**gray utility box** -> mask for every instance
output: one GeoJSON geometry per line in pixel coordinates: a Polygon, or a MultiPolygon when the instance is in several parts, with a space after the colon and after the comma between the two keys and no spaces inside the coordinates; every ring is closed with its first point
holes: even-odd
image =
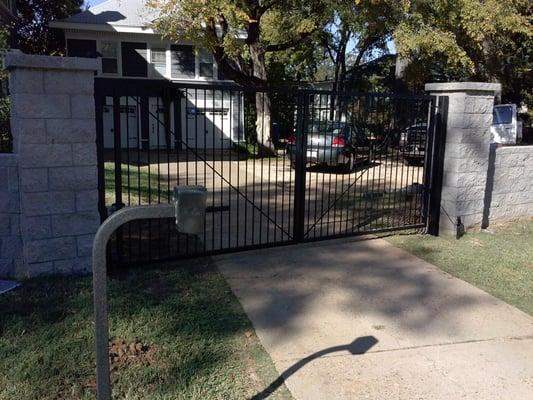
{"type": "Polygon", "coordinates": [[[182,233],[195,234],[200,234],[204,229],[206,207],[207,189],[202,186],[176,186],[174,189],[174,193],[175,213],[177,230],[182,233]]]}

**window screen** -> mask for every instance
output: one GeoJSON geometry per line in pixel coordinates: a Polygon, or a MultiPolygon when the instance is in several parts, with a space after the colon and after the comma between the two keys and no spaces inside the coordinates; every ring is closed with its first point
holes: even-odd
{"type": "Polygon", "coordinates": [[[115,74],[118,72],[117,47],[117,42],[102,41],[100,47],[100,51],[102,58],[102,72],[105,73],[115,74]]]}
{"type": "Polygon", "coordinates": [[[154,75],[159,76],[166,76],[166,49],[162,48],[158,48],[156,49],[151,49],[151,62],[153,70],[154,75]]]}

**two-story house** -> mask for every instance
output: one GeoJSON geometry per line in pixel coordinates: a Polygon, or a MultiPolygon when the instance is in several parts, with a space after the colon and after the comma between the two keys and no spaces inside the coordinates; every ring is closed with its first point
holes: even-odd
{"type": "MultiPolygon", "coordinates": [[[[193,83],[207,86],[224,80],[219,71],[211,53],[186,40],[176,43],[164,39],[150,27],[157,14],[145,6],[145,0],[109,0],[69,18],[52,22],[50,26],[64,31],[68,57],[99,57],[101,61],[98,77],[134,80],[167,80],[177,83],[193,83]]],[[[170,130],[182,136],[183,141],[192,148],[226,148],[243,139],[242,124],[242,106],[239,94],[216,90],[202,90],[200,85],[198,89],[184,91],[178,107],[171,107],[170,130]],[[182,114],[175,115],[175,109],[182,114]]],[[[139,132],[140,109],[137,99],[121,98],[121,127],[128,126],[128,133],[122,128],[121,147],[148,149],[165,145],[164,130],[160,125],[164,118],[161,99],[151,97],[149,103],[150,125],[149,132],[139,132]]],[[[104,148],[113,148],[113,106],[110,98],[104,108],[104,148]]]]}

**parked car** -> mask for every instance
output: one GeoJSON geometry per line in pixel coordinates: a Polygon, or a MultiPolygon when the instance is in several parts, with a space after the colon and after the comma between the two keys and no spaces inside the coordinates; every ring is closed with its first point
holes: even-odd
{"type": "MultiPolygon", "coordinates": [[[[325,121],[311,126],[307,135],[305,160],[306,164],[315,165],[323,165],[339,167],[345,172],[351,172],[359,163],[368,162],[371,158],[371,153],[372,149],[371,142],[364,134],[361,130],[357,129],[353,124],[342,122],[325,121]]],[[[296,136],[290,136],[287,142],[287,152],[291,161],[291,166],[294,167],[296,156],[296,136]]]]}
{"type": "Polygon", "coordinates": [[[420,123],[409,126],[400,136],[399,146],[404,162],[408,165],[419,165],[423,164],[425,157],[425,151],[427,132],[427,123],[420,123]]]}
{"type": "Polygon", "coordinates": [[[490,129],[493,143],[510,144],[516,144],[522,142],[522,134],[523,126],[522,122],[517,115],[517,106],[514,104],[503,104],[494,106],[493,113],[493,121],[490,129]]]}

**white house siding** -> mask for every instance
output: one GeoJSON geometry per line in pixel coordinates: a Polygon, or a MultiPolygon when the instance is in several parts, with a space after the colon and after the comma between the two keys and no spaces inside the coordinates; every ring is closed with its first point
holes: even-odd
{"type": "MultiPolygon", "coordinates": [[[[175,115],[175,103],[171,103],[170,128],[171,135],[170,146],[174,149],[175,135],[179,135],[181,139],[181,147],[216,149],[230,148],[233,142],[243,141],[244,110],[242,97],[239,93],[217,90],[183,89],[183,97],[178,108],[181,115],[175,115]],[[179,121],[181,121],[181,129],[177,129],[179,121]]],[[[105,42],[116,42],[117,73],[103,73],[101,64],[97,75],[108,78],[127,79],[165,79],[178,83],[189,83],[205,84],[217,82],[218,70],[216,65],[213,61],[213,78],[202,77],[201,71],[207,70],[202,64],[210,58],[205,52],[195,47],[195,76],[187,79],[176,75],[175,59],[172,55],[173,42],[162,40],[159,35],[151,34],[127,33],[72,30],[65,30],[65,39],[96,40],[96,51],[102,54],[105,42]],[[147,59],[148,72],[146,77],[123,77],[122,42],[146,43],[146,51],[142,50],[142,56],[147,59]],[[152,51],[159,51],[165,49],[165,66],[152,64],[152,51]]],[[[163,104],[161,99],[149,98],[149,133],[141,132],[141,107],[138,98],[131,98],[122,97],[120,101],[121,106],[120,119],[121,133],[120,148],[125,149],[154,149],[166,147],[163,104]]],[[[107,98],[103,116],[104,136],[104,148],[109,149],[115,148],[112,98],[107,98]]],[[[179,42],[180,45],[193,45],[189,42],[179,42]]]]}
{"type": "Polygon", "coordinates": [[[237,142],[243,140],[243,101],[240,93],[218,90],[214,91],[210,90],[185,90],[181,102],[182,139],[190,148],[229,148],[233,142],[237,142]]]}

